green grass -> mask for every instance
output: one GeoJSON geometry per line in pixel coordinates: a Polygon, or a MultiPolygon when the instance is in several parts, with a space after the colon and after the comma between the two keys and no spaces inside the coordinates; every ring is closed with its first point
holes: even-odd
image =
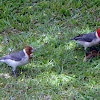
{"type": "Polygon", "coordinates": [[[14,78],[13,75],[12,68],[7,66],[6,64],[0,63],[0,99],[3,100],[42,100],[99,100],[100,98],[100,69],[99,65],[100,61],[98,56],[94,58],[86,60],[88,62],[83,62],[84,55],[84,51],[83,47],[72,41],[65,41],[68,39],[72,38],[77,35],[95,31],[95,29],[100,28],[100,2],[97,0],[69,0],[35,0],[37,1],[29,0],[1,0],[0,3],[0,44],[1,42],[0,49],[0,56],[10,53],[15,52],[24,48],[24,45],[28,45],[33,47],[37,50],[32,54],[32,58],[29,64],[21,66],[16,69],[17,77],[18,78],[14,78]],[[78,48],[76,51],[73,49],[78,48]]]}

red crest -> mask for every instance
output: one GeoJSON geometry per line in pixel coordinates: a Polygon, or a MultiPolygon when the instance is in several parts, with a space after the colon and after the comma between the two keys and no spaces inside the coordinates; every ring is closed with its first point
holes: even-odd
{"type": "Polygon", "coordinates": [[[100,29],[96,29],[98,35],[100,38],[100,29]]]}

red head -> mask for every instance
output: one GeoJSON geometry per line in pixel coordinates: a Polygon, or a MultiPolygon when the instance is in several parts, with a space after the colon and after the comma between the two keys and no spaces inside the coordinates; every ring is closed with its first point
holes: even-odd
{"type": "Polygon", "coordinates": [[[100,37],[100,29],[96,29],[99,39],[100,37]]]}
{"type": "Polygon", "coordinates": [[[35,51],[34,50],[32,47],[28,46],[25,45],[25,50],[29,57],[30,57],[30,54],[35,51]]]}

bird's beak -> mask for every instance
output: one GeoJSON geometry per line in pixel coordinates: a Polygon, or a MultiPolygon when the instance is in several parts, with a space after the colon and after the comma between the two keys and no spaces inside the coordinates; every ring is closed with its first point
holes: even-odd
{"type": "Polygon", "coordinates": [[[30,51],[33,52],[37,50],[33,49],[30,51]]]}

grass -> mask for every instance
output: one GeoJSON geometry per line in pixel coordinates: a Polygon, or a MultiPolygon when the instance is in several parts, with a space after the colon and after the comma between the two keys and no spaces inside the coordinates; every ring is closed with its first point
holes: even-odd
{"type": "Polygon", "coordinates": [[[100,2],[97,0],[83,0],[85,1],[79,0],[38,0],[34,1],[30,0],[1,0],[0,3],[0,33],[0,56],[17,51],[23,49],[26,44],[35,48],[37,51],[32,54],[32,58],[29,64],[16,68],[17,78],[13,78],[12,68],[7,66],[6,64],[0,63],[0,90],[1,100],[21,100],[19,99],[28,100],[58,100],[56,99],[63,100],[100,100],[100,70],[99,65],[100,61],[98,56],[94,58],[86,60],[88,61],[83,63],[84,53],[83,47],[72,41],[65,41],[68,39],[72,38],[77,35],[95,31],[95,29],[100,28],[100,2]],[[73,49],[78,48],[76,51],[73,49]]]}

